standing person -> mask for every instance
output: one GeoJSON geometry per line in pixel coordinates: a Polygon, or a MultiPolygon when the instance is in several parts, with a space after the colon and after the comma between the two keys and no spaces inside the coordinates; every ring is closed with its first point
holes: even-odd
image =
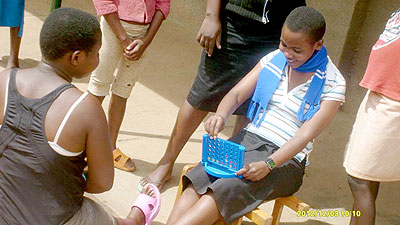
{"type": "Polygon", "coordinates": [[[375,224],[375,219],[376,213],[375,202],[378,194],[380,182],[391,182],[400,180],[400,164],[398,160],[400,157],[400,137],[397,132],[400,127],[400,70],[398,65],[400,53],[400,8],[390,16],[390,17],[383,32],[374,46],[371,51],[367,68],[360,85],[368,90],[358,110],[357,115],[345,154],[343,164],[348,175],[348,182],[352,192],[354,201],[353,208],[356,211],[351,219],[351,224],[364,225],[370,225],[375,224]]]}
{"type": "MultiPolygon", "coordinates": [[[[161,188],[164,183],[169,180],[176,159],[190,137],[209,112],[215,112],[220,101],[236,83],[256,65],[263,56],[278,47],[281,29],[286,17],[294,8],[305,5],[305,0],[281,0],[277,1],[265,0],[208,0],[206,14],[204,20],[197,36],[197,41],[204,48],[198,69],[197,76],[187,97],[180,109],[167,147],[163,156],[158,163],[158,167],[147,176],[141,179],[141,184],[152,183],[161,188]]],[[[233,134],[238,133],[249,122],[245,116],[249,103],[249,99],[234,112],[237,118],[233,134]]]]}
{"type": "Polygon", "coordinates": [[[7,64],[6,69],[14,68],[19,68],[19,59],[18,59],[23,30],[25,0],[0,0],[0,26],[5,26],[10,27],[10,53],[7,64]]]}
{"type": "Polygon", "coordinates": [[[243,175],[243,180],[237,177],[231,178],[218,178],[206,173],[204,168],[200,163],[192,169],[183,177],[184,191],[176,203],[167,221],[167,225],[213,224],[221,215],[227,224],[231,223],[256,208],[265,200],[270,200],[294,194],[301,186],[306,164],[313,148],[313,140],[329,125],[345,98],[345,80],[336,67],[329,58],[322,39],[325,32],[325,20],[321,13],[310,7],[303,6],[295,9],[289,14],[282,29],[281,38],[279,49],[264,56],[260,61],[222,100],[217,109],[216,114],[210,117],[205,123],[205,130],[214,139],[223,129],[227,118],[245,101],[251,97],[248,115],[252,122],[244,129],[230,140],[246,147],[244,162],[245,166],[238,171],[235,175],[243,175]]]}
{"type": "Polygon", "coordinates": [[[170,0],[127,0],[123,1],[117,0],[93,0],[98,15],[102,16],[100,21],[103,34],[103,45],[100,51],[100,64],[91,76],[88,88],[89,92],[97,97],[101,103],[105,96],[109,94],[110,86],[112,84],[111,90],[112,94],[108,109],[108,124],[113,148],[114,166],[119,169],[126,171],[135,171],[135,163],[118,148],[117,149],[116,143],[125,112],[127,100],[135,83],[138,80],[137,67],[141,60],[146,49],[151,43],[163,21],[169,13],[170,7],[170,0]],[[119,70],[114,78],[114,71],[119,70]]]}
{"type": "Polygon", "coordinates": [[[159,211],[160,203],[160,193],[154,185],[146,186],[133,205],[127,219],[115,218],[98,203],[83,196],[84,192],[93,193],[101,193],[110,189],[113,185],[114,173],[111,144],[104,111],[96,98],[80,91],[71,83],[72,79],[85,77],[95,69],[99,62],[99,51],[101,44],[101,35],[100,26],[96,18],[88,13],[73,8],[62,8],[54,11],[45,21],[40,32],[41,62],[35,68],[5,70],[0,75],[0,220],[0,224],[60,224],[73,225],[85,224],[108,225],[124,224],[140,225],[149,224],[159,211]],[[87,156],[88,176],[84,177],[85,158],[87,156]]]}

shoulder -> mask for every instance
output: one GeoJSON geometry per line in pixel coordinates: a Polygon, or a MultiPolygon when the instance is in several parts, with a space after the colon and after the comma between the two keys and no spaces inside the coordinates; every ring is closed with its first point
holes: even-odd
{"type": "Polygon", "coordinates": [[[328,61],[326,73],[326,82],[327,84],[336,85],[334,84],[346,85],[346,81],[341,73],[332,61],[328,55],[328,61]]]}
{"type": "Polygon", "coordinates": [[[93,118],[94,117],[105,115],[102,107],[99,101],[96,97],[91,94],[87,92],[83,93],[84,92],[79,91],[81,95],[86,95],[82,101],[81,106],[82,106],[84,110],[86,115],[88,115],[93,118]]]}
{"type": "Polygon", "coordinates": [[[277,49],[273,51],[264,56],[260,61],[262,66],[264,67],[266,64],[268,62],[276,55],[281,51],[278,49],[277,49]]]}
{"type": "Polygon", "coordinates": [[[78,89],[79,88],[74,87],[66,91],[69,93],[66,93],[68,98],[74,99],[74,103],[78,103],[74,111],[76,111],[74,117],[83,124],[90,124],[95,123],[102,120],[103,118],[105,121],[105,117],[103,109],[98,99],[94,96],[87,92],[83,92],[78,89]]]}
{"type": "Polygon", "coordinates": [[[12,69],[7,69],[3,71],[0,73],[0,84],[7,83],[11,70],[12,69]]]}

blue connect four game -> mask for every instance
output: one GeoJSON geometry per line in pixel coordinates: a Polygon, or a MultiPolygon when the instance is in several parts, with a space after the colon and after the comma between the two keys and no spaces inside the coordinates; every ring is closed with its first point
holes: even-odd
{"type": "Polygon", "coordinates": [[[203,135],[202,160],[202,164],[205,168],[205,171],[209,174],[216,177],[223,178],[231,178],[236,177],[234,173],[243,167],[245,147],[236,143],[218,138],[216,139],[211,139],[209,134],[203,135]]]}

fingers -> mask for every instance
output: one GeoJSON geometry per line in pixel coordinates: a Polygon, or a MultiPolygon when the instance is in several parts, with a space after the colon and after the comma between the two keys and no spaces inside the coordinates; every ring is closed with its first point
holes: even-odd
{"type": "Polygon", "coordinates": [[[250,169],[248,165],[245,165],[244,167],[239,170],[235,173],[237,177],[238,176],[243,175],[247,173],[249,170],[250,169]]]}
{"type": "Polygon", "coordinates": [[[140,43],[138,39],[134,40],[127,46],[125,51],[130,51],[134,48],[140,43]]]}
{"type": "Polygon", "coordinates": [[[125,58],[131,61],[135,61],[140,59],[142,54],[139,54],[129,55],[125,53],[123,54],[125,58]]]}
{"type": "Polygon", "coordinates": [[[216,47],[219,49],[221,49],[221,33],[218,33],[217,37],[216,38],[216,47]]]}
{"type": "Polygon", "coordinates": [[[140,58],[144,51],[144,44],[142,40],[136,39],[126,48],[123,55],[129,60],[134,61],[140,59],[140,58]]]}
{"type": "Polygon", "coordinates": [[[223,117],[218,115],[213,115],[206,121],[204,126],[206,131],[210,136],[210,138],[215,139],[220,131],[223,130],[225,121],[223,117]]]}
{"type": "Polygon", "coordinates": [[[211,39],[207,39],[205,49],[209,57],[213,56],[212,55],[215,44],[215,39],[213,38],[209,38],[211,39]]]}
{"type": "MultiPolygon", "coordinates": [[[[216,44],[216,39],[215,37],[211,37],[204,35],[200,33],[199,32],[197,39],[198,43],[204,48],[208,56],[211,57],[213,53],[214,47],[216,44]]],[[[217,47],[220,49],[220,42],[217,47]]]]}
{"type": "Polygon", "coordinates": [[[204,48],[205,44],[205,39],[203,35],[200,35],[198,39],[198,44],[199,42],[200,46],[204,48]]]}
{"type": "Polygon", "coordinates": [[[262,179],[268,175],[269,171],[266,167],[264,162],[262,160],[261,162],[256,162],[250,163],[250,164],[245,166],[236,173],[238,175],[243,175],[244,178],[251,181],[258,181],[262,179]]]}

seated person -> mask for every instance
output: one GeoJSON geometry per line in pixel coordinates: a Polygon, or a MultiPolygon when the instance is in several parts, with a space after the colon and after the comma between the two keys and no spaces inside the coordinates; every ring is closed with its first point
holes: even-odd
{"type": "Polygon", "coordinates": [[[308,156],[312,149],[312,142],[328,125],[334,117],[345,97],[345,80],[327,55],[322,38],[325,32],[325,19],[316,9],[302,6],[295,9],[289,14],[283,26],[280,40],[279,49],[266,55],[223,99],[217,109],[216,114],[208,119],[205,124],[205,129],[214,139],[223,128],[226,120],[244,101],[252,96],[252,100],[248,112],[248,117],[253,121],[249,125],[231,140],[246,147],[244,167],[238,171],[235,175],[243,175],[244,179],[235,178],[219,179],[206,173],[203,166],[199,165],[188,172],[184,178],[184,191],[172,210],[167,223],[172,225],[193,224],[213,224],[221,214],[225,222],[229,224],[257,207],[265,200],[269,200],[294,194],[301,187],[305,166],[308,161],[308,156]]]}
{"type": "Polygon", "coordinates": [[[112,187],[114,175],[112,149],[105,116],[101,106],[96,98],[80,91],[71,83],[72,79],[86,76],[95,69],[99,62],[99,50],[101,46],[101,33],[99,23],[95,17],[85,12],[70,8],[62,8],[54,11],[45,21],[40,33],[40,45],[43,58],[37,68],[5,70],[0,75],[0,224],[31,224],[35,225],[50,224],[145,224],[152,220],[158,212],[160,200],[159,192],[154,185],[147,186],[139,196],[126,219],[115,218],[97,203],[83,196],[84,192],[93,193],[100,193],[108,190],[112,187]],[[87,157],[88,174],[87,179],[82,175],[86,165],[85,157],[87,157]]]}

